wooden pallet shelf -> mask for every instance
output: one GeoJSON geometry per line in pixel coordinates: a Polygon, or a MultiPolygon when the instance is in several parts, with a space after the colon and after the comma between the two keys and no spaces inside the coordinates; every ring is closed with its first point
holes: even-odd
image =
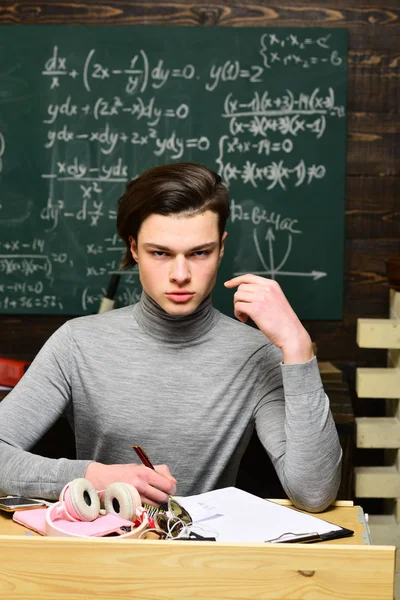
{"type": "Polygon", "coordinates": [[[400,321],[393,319],[358,319],[357,336],[357,343],[359,347],[368,348],[380,348],[387,349],[391,348],[398,349],[400,348],[400,321]]]}
{"type": "Polygon", "coordinates": [[[383,536],[390,534],[396,542],[396,546],[400,545],[400,292],[391,289],[389,297],[390,319],[359,319],[357,325],[357,342],[360,347],[369,348],[387,348],[387,368],[358,368],[356,375],[356,391],[359,398],[383,399],[386,403],[386,417],[356,417],[356,446],[361,449],[372,448],[392,450],[391,460],[393,463],[393,450],[397,450],[395,464],[379,466],[361,466],[355,468],[355,498],[378,498],[391,500],[394,505],[394,513],[390,515],[371,515],[371,532],[375,544],[383,536]]]}
{"type": "Polygon", "coordinates": [[[395,449],[400,448],[400,420],[396,417],[358,417],[356,420],[356,446],[363,449],[367,448],[372,449],[386,448],[395,449]]]}
{"type": "Polygon", "coordinates": [[[356,375],[356,391],[359,398],[399,398],[400,394],[400,368],[358,368],[356,375]]]}
{"type": "Polygon", "coordinates": [[[400,498],[400,474],[396,466],[364,466],[355,468],[355,494],[357,498],[400,498]]]}

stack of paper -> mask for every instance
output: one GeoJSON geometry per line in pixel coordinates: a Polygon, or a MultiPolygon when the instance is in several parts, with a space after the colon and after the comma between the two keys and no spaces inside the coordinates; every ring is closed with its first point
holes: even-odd
{"type": "Polygon", "coordinates": [[[353,532],[314,516],[260,498],[234,487],[229,487],[197,495],[186,497],[177,497],[178,501],[187,509],[198,528],[195,529],[200,533],[202,528],[207,535],[213,534],[219,542],[245,542],[249,543],[266,542],[320,541],[325,538],[341,537],[353,534],[353,532]]]}

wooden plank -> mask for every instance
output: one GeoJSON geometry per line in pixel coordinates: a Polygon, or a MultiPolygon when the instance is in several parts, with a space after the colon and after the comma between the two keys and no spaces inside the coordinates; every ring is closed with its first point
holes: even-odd
{"type": "Polygon", "coordinates": [[[336,367],[332,362],[328,361],[318,361],[318,365],[321,378],[323,382],[341,382],[343,378],[343,374],[341,370],[336,367]]]}
{"type": "Polygon", "coordinates": [[[356,498],[396,498],[400,497],[400,474],[395,466],[361,466],[355,468],[355,494],[356,498]]]}
{"type": "Polygon", "coordinates": [[[396,238],[400,229],[400,201],[398,193],[399,185],[399,178],[395,176],[348,176],[346,180],[346,239],[396,238]]]}
{"type": "Polygon", "coordinates": [[[394,517],[396,521],[397,524],[400,524],[400,499],[398,498],[397,498],[394,503],[395,503],[394,512],[394,517]]]}
{"type": "Polygon", "coordinates": [[[0,315],[0,338],[2,341],[1,352],[1,356],[9,358],[24,360],[32,360],[36,355],[47,340],[57,329],[71,318],[71,316],[65,315],[0,315]]]}
{"type": "Polygon", "coordinates": [[[356,372],[356,391],[359,398],[398,398],[400,395],[400,372],[398,369],[382,368],[358,368],[356,372]]]}
{"type": "Polygon", "coordinates": [[[400,155],[399,151],[400,133],[400,114],[349,113],[348,118],[348,138],[347,171],[349,175],[371,174],[394,175],[400,175],[400,155]]]}
{"type": "MultiPolygon", "coordinates": [[[[383,316],[389,316],[389,301],[388,297],[389,291],[386,274],[386,259],[392,256],[398,256],[400,248],[400,241],[397,233],[393,238],[377,239],[353,239],[346,239],[346,263],[345,268],[349,283],[353,281],[352,272],[355,271],[376,272],[380,278],[370,278],[375,283],[381,281],[385,283],[381,290],[384,292],[385,312],[383,316]]],[[[371,315],[363,315],[368,318],[371,315]]],[[[359,313],[359,317],[364,316],[359,313]]]]}
{"type": "Polygon", "coordinates": [[[344,313],[344,320],[337,322],[318,322],[308,321],[304,322],[313,340],[318,344],[318,359],[323,360],[330,360],[342,369],[349,363],[356,363],[361,366],[385,366],[387,359],[387,351],[382,349],[360,349],[356,342],[356,323],[358,318],[362,317],[381,318],[389,316],[388,287],[385,264],[386,257],[395,256],[399,254],[399,237],[391,239],[346,239],[344,313]]]}
{"type": "Polygon", "coordinates": [[[400,320],[400,292],[393,289],[390,289],[389,299],[390,311],[390,318],[393,319],[400,320]]]}
{"type": "Polygon", "coordinates": [[[369,319],[361,318],[357,320],[357,343],[360,347],[369,348],[382,348],[387,349],[389,348],[400,349],[400,320],[398,321],[394,319],[369,319]]]}
{"type": "Polygon", "coordinates": [[[374,47],[363,49],[350,49],[348,58],[349,78],[348,112],[376,112],[385,113],[398,112],[400,103],[400,75],[399,71],[400,51],[400,43],[397,48],[389,50],[378,50],[374,47]]]}
{"type": "Polygon", "coordinates": [[[398,133],[398,128],[400,121],[400,116],[399,112],[392,114],[384,114],[368,112],[348,112],[349,128],[349,132],[354,136],[358,134],[361,141],[365,136],[365,141],[374,141],[374,139],[367,139],[367,137],[387,135],[398,133]]]}
{"type": "Polygon", "coordinates": [[[391,349],[389,350],[388,351],[388,361],[387,366],[391,368],[400,368],[400,350],[391,349]]]}
{"type": "MultiPolygon", "coordinates": [[[[364,240],[346,240],[346,253],[345,276],[346,283],[345,306],[346,324],[354,320],[354,331],[357,318],[361,317],[368,318],[373,317],[380,318],[389,316],[388,287],[385,262],[388,257],[399,255],[399,237],[390,240],[386,239],[364,240]]],[[[313,337],[319,346],[318,337],[313,337]]],[[[336,362],[336,357],[329,357],[336,362]]],[[[344,346],[342,351],[347,352],[344,346]]],[[[354,342],[356,337],[354,332],[354,342]]]]}
{"type": "Polygon", "coordinates": [[[331,410],[336,424],[338,426],[344,425],[343,429],[339,426],[338,431],[342,430],[344,432],[348,430],[351,436],[355,422],[351,395],[348,384],[345,380],[339,381],[324,381],[322,378],[325,390],[329,398],[331,410]]]}
{"type": "Polygon", "coordinates": [[[73,0],[66,2],[53,2],[46,0],[31,2],[22,0],[17,3],[11,1],[2,3],[0,10],[0,20],[5,23],[31,24],[66,23],[83,23],[99,25],[113,24],[126,25],[178,25],[182,26],[205,25],[217,26],[332,27],[348,28],[350,32],[350,40],[352,48],[398,48],[398,32],[397,27],[400,19],[398,7],[382,7],[369,1],[360,6],[345,6],[338,0],[330,0],[322,4],[309,6],[298,0],[288,0],[283,7],[280,3],[268,3],[226,0],[219,0],[206,4],[198,0],[193,2],[183,0],[174,2],[162,1],[155,2],[139,1],[132,2],[97,0],[96,3],[73,0]]]}
{"type": "Polygon", "coordinates": [[[400,419],[393,417],[356,417],[356,442],[357,448],[400,448],[400,419]]]}
{"type": "Polygon", "coordinates": [[[302,600],[306,597],[330,600],[377,600],[393,600],[395,547],[385,546],[303,545],[227,544],[180,542],[101,540],[79,540],[52,538],[0,536],[1,567],[0,594],[8,599],[17,598],[51,600],[85,600],[91,596],[97,599],[150,599],[171,600],[194,597],[198,600],[210,600],[220,598],[279,600],[302,600]]]}

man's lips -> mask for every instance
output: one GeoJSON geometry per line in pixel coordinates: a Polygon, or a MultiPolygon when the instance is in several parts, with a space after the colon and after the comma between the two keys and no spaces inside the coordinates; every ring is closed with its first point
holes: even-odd
{"type": "Polygon", "coordinates": [[[174,291],[166,293],[166,296],[171,300],[175,302],[185,302],[189,300],[194,296],[194,292],[190,292],[185,290],[186,291],[174,291]]]}

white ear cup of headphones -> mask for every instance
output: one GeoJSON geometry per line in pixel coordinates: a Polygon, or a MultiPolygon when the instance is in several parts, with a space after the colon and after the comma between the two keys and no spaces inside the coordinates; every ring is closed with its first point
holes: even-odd
{"type": "MultiPolygon", "coordinates": [[[[47,536],[86,537],[92,535],[99,535],[98,530],[95,534],[92,529],[88,528],[85,523],[96,521],[105,511],[110,517],[115,515],[133,523],[140,517],[140,524],[125,533],[120,533],[119,538],[138,538],[146,529],[148,525],[147,513],[141,514],[142,503],[139,493],[134,486],[127,483],[117,482],[109,485],[105,491],[104,498],[105,510],[100,510],[99,490],[97,492],[91,482],[84,478],[78,478],[68,483],[61,492],[58,501],[46,510],[45,519],[45,531],[47,536]],[[77,526],[81,522],[80,529],[69,529],[62,523],[66,520],[74,522],[77,526]]],[[[104,527],[110,527],[109,521],[104,527]]]]}
{"type": "Polygon", "coordinates": [[[135,521],[137,517],[137,511],[142,505],[139,493],[135,487],[127,483],[116,482],[109,485],[105,491],[104,502],[104,506],[106,513],[111,513],[116,514],[123,518],[131,521],[135,521]]]}
{"type": "Polygon", "coordinates": [[[100,502],[98,494],[91,482],[84,478],[78,478],[70,482],[67,488],[62,491],[60,495],[60,501],[64,502],[65,515],[75,521],[93,521],[99,516],[100,510],[100,502]]]}

